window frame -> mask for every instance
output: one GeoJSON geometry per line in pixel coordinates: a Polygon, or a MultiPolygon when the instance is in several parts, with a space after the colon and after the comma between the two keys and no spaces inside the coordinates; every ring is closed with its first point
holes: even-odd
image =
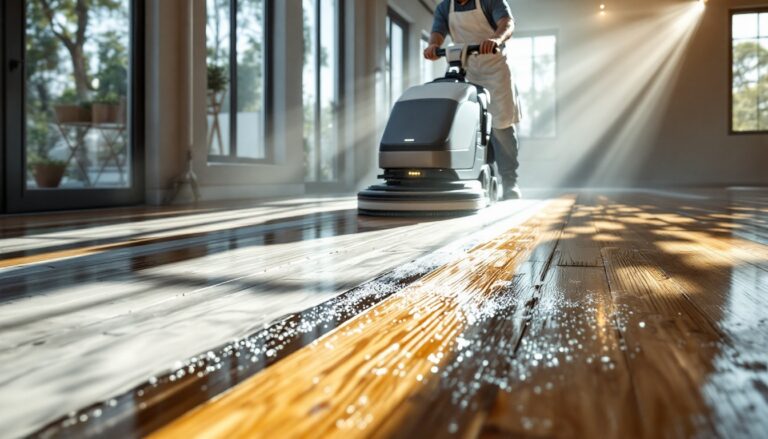
{"type": "Polygon", "coordinates": [[[131,186],[123,188],[28,189],[26,185],[26,114],[24,107],[26,101],[25,50],[26,28],[25,17],[27,0],[4,1],[0,6],[2,59],[3,67],[1,92],[4,101],[0,105],[2,117],[2,138],[3,146],[0,175],[0,213],[24,213],[114,207],[136,205],[145,202],[145,146],[146,142],[145,129],[145,38],[147,26],[145,0],[130,0],[128,5],[131,14],[128,32],[130,36],[130,70],[128,74],[129,88],[129,122],[128,135],[131,160],[131,186]],[[21,68],[9,73],[8,64],[12,60],[21,60],[21,68]]]}
{"type": "MultiPolygon", "coordinates": [[[[537,141],[551,141],[560,139],[559,112],[559,92],[560,70],[560,36],[558,30],[554,29],[552,30],[540,30],[515,32],[512,39],[521,38],[519,39],[527,38],[546,37],[550,36],[555,37],[554,72],[555,77],[554,82],[554,103],[553,107],[554,129],[554,136],[524,136],[520,135],[521,139],[537,141]]],[[[521,117],[527,117],[524,113],[521,117]]]]}
{"type": "Polygon", "coordinates": [[[733,43],[734,39],[733,19],[734,15],[768,13],[768,6],[760,6],[758,7],[753,7],[729,9],[728,20],[728,59],[729,61],[727,66],[728,70],[729,85],[728,92],[728,134],[733,136],[756,135],[763,135],[768,134],[768,128],[755,130],[743,131],[734,131],[734,111],[733,86],[734,82],[733,65],[733,43]]]}
{"type": "MultiPolygon", "coordinates": [[[[321,124],[322,104],[320,97],[320,92],[322,88],[321,79],[321,56],[315,56],[314,63],[315,75],[314,82],[316,93],[313,112],[314,120],[314,139],[317,150],[313,165],[315,172],[315,179],[310,180],[305,177],[305,184],[333,186],[344,180],[345,165],[344,154],[343,122],[345,117],[344,107],[345,99],[345,5],[345,0],[337,0],[336,18],[337,24],[337,32],[335,36],[337,53],[335,66],[337,75],[337,110],[335,115],[336,123],[337,139],[335,165],[336,172],[333,180],[322,180],[320,176],[322,164],[322,128],[321,124]]],[[[314,49],[316,54],[321,54],[322,37],[321,0],[315,0],[314,19],[314,49]]]]}
{"type": "Polygon", "coordinates": [[[228,127],[229,131],[229,154],[225,155],[207,153],[207,162],[213,164],[274,164],[275,158],[273,137],[274,131],[274,107],[273,76],[274,60],[273,39],[269,37],[274,29],[274,0],[265,0],[264,21],[264,33],[265,37],[264,52],[264,126],[265,130],[263,138],[265,157],[261,158],[240,157],[237,153],[238,147],[238,133],[237,128],[238,108],[238,53],[237,49],[238,37],[238,6],[239,0],[229,0],[229,47],[229,104],[228,109],[230,114],[228,127]]]}
{"type": "MultiPolygon", "coordinates": [[[[2,146],[0,149],[0,213],[5,213],[7,210],[6,160],[7,150],[7,137],[5,129],[5,125],[6,87],[6,68],[0,68],[0,103],[0,143],[2,146]]],[[[7,62],[6,55],[6,45],[8,39],[6,33],[6,19],[7,13],[5,4],[0,5],[0,61],[4,66],[7,62]]]]}
{"type": "MultiPolygon", "coordinates": [[[[387,47],[385,50],[389,50],[390,57],[392,53],[392,27],[396,25],[402,29],[403,33],[403,57],[402,61],[403,75],[401,88],[404,92],[411,74],[410,65],[410,51],[411,23],[395,10],[391,7],[387,7],[387,14],[389,29],[386,29],[390,38],[386,41],[387,47]]],[[[387,63],[387,71],[389,88],[386,90],[387,94],[387,105],[393,105],[400,96],[392,96],[393,86],[393,72],[391,60],[385,60],[387,63]]]]}

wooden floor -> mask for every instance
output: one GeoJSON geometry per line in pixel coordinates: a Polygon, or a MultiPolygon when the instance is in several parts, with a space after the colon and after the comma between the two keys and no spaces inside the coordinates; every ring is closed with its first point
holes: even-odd
{"type": "MultiPolygon", "coordinates": [[[[47,433],[65,436],[75,424],[103,423],[93,431],[109,437],[109,402],[124,393],[137,402],[164,372],[163,384],[198,364],[187,359],[255,332],[287,314],[310,309],[383,273],[413,270],[414,259],[425,273],[316,338],[304,333],[305,347],[275,360],[228,391],[151,431],[158,437],[449,437],[768,437],[768,192],[758,190],[578,193],[500,205],[477,216],[439,221],[358,218],[352,200],[297,200],[250,206],[214,206],[179,212],[145,210],[109,212],[97,220],[76,215],[4,219],[0,271],[0,431],[11,437],[31,433],[64,415],[64,422],[49,425],[47,433]]],[[[134,403],[139,413],[146,402],[134,403]]]]}

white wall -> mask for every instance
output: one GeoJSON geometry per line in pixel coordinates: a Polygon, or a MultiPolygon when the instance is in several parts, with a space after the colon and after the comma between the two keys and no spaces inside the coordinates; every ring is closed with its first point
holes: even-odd
{"type": "Polygon", "coordinates": [[[696,6],[693,0],[626,0],[622,2],[607,2],[610,11],[605,21],[597,16],[597,2],[576,2],[565,0],[538,2],[511,0],[519,32],[556,30],[559,38],[558,97],[558,139],[522,142],[522,185],[539,187],[552,185],[631,186],[715,186],[768,184],[768,135],[728,135],[729,52],[730,51],[728,9],[766,4],[761,0],[711,0],[696,24],[685,22],[692,32],[688,39],[678,38],[673,25],[665,25],[652,14],[672,8],[696,6]],[[646,42],[657,48],[669,44],[671,51],[680,50],[678,57],[663,69],[639,65],[654,56],[653,50],[643,49],[646,42]],[[645,23],[638,36],[624,38],[637,23],[645,23]],[[573,82],[584,70],[592,73],[576,86],[573,82]],[[632,86],[633,77],[649,80],[640,88],[632,86]],[[627,60],[637,60],[636,64],[622,67],[627,60]],[[600,58],[606,54],[615,54],[609,59],[600,58]],[[643,95],[652,96],[643,102],[643,95]]]}
{"type": "Polygon", "coordinates": [[[146,92],[145,102],[146,118],[145,122],[146,130],[145,142],[146,156],[146,180],[147,202],[154,204],[161,202],[166,187],[174,176],[181,172],[182,157],[181,152],[182,119],[185,117],[181,109],[182,78],[187,76],[179,74],[179,67],[182,63],[184,51],[181,45],[184,33],[180,27],[184,23],[177,18],[187,13],[188,1],[182,0],[147,1],[146,10],[146,92]]]}

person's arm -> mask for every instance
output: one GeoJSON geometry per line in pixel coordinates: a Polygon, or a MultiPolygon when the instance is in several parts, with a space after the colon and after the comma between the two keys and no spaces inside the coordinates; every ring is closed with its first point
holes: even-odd
{"type": "Polygon", "coordinates": [[[493,53],[496,49],[500,47],[513,36],[515,25],[514,20],[510,17],[505,17],[497,21],[497,29],[493,37],[481,43],[481,47],[480,54],[488,54],[493,53]]]}
{"type": "Polygon", "coordinates": [[[437,50],[442,46],[445,41],[445,36],[437,32],[432,32],[429,41],[429,46],[425,49],[424,54],[424,58],[434,61],[440,58],[437,55],[437,50]]]}
{"type": "Polygon", "coordinates": [[[450,2],[446,1],[442,1],[437,7],[435,11],[434,20],[428,46],[423,53],[425,58],[433,61],[438,59],[437,51],[443,44],[449,31],[449,24],[448,19],[450,2]]]}
{"type": "MultiPolygon", "coordinates": [[[[493,37],[481,44],[481,53],[492,53],[512,37],[515,27],[515,23],[508,0],[487,0],[486,7],[487,7],[491,17],[496,24],[496,31],[493,37]]],[[[477,0],[480,1],[486,1],[486,0],[477,0]]]]}

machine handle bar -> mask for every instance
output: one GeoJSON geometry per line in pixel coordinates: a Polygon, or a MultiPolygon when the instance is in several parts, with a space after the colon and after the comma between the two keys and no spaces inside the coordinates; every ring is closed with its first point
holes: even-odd
{"type": "MultiPolygon", "coordinates": [[[[467,51],[468,55],[473,55],[480,54],[480,45],[470,45],[468,46],[467,47],[467,51]]],[[[436,55],[439,57],[442,57],[446,56],[446,50],[445,48],[441,48],[436,51],[436,55]]],[[[493,52],[494,54],[499,53],[499,47],[497,46],[494,50],[493,52]]]]}

